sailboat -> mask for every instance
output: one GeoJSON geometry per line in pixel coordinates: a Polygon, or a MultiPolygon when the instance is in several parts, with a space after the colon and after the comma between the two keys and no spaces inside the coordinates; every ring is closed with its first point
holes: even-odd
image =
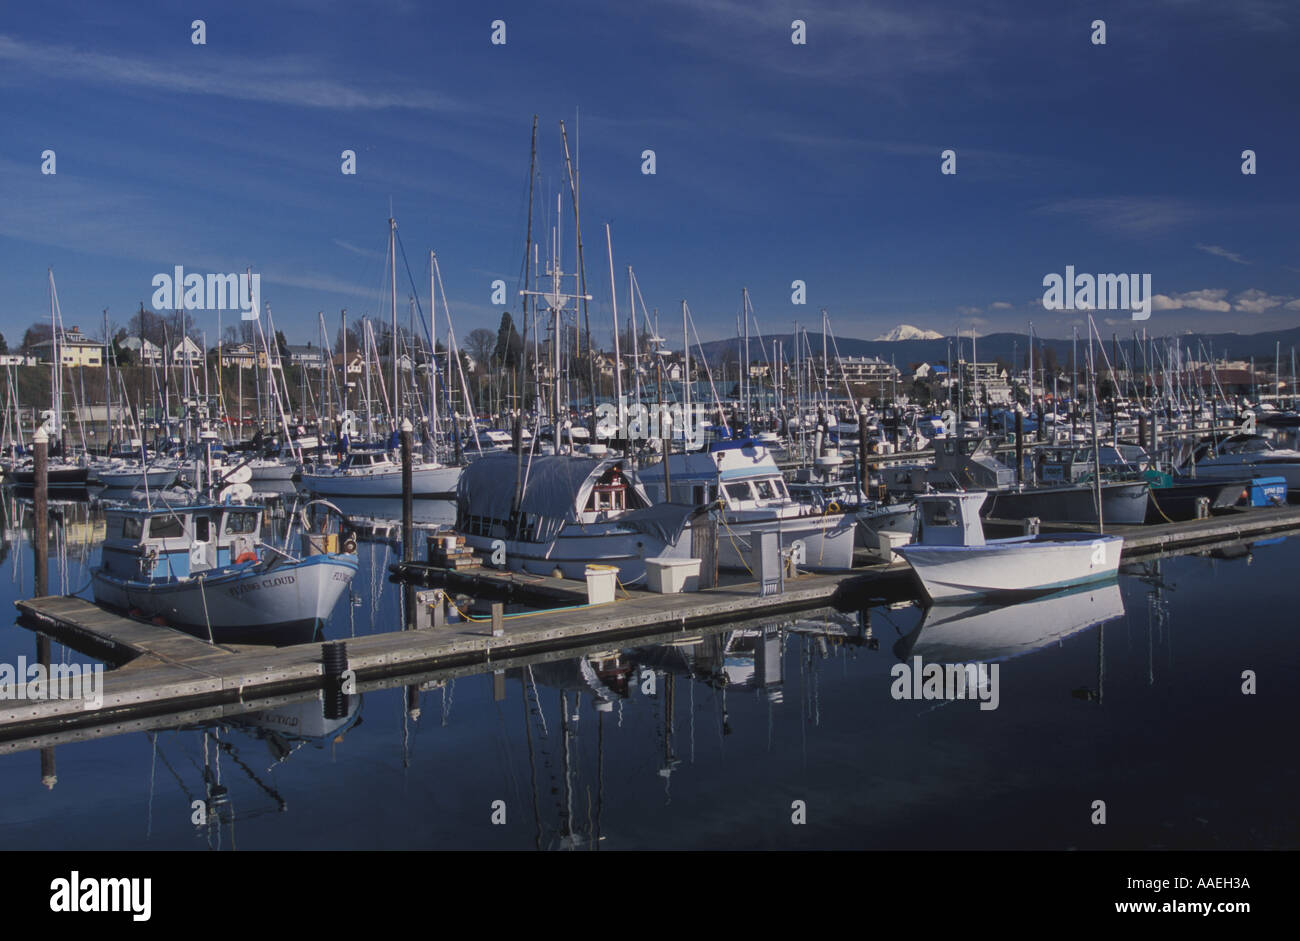
{"type": "MultiPolygon", "coordinates": [[[[62,396],[63,380],[61,335],[62,321],[52,269],[48,269],[51,312],[52,342],[51,383],[51,410],[42,413],[42,429],[48,437],[51,455],[59,454],[59,459],[50,459],[47,464],[47,486],[52,490],[75,494],[84,490],[90,470],[84,465],[62,459],[63,445],[62,396]]],[[[10,467],[13,482],[20,488],[26,489],[35,486],[35,469],[33,459],[17,460],[10,467]]]]}
{"type": "MultiPolygon", "coordinates": [[[[406,420],[407,431],[412,427],[409,420],[402,417],[396,305],[396,222],[389,217],[389,261],[392,278],[392,328],[390,354],[392,365],[392,433],[386,445],[371,445],[346,451],[337,465],[319,463],[303,467],[300,480],[303,489],[320,496],[357,497],[399,497],[403,495],[402,468],[392,455],[399,446],[398,423],[406,420]]],[[[415,452],[412,456],[412,493],[415,498],[451,499],[455,497],[462,467],[455,464],[449,465],[415,452]]],[[[358,436],[363,429],[356,415],[348,409],[340,417],[340,437],[348,443],[358,436]]],[[[368,389],[371,358],[378,359],[374,338],[366,324],[367,350],[365,364],[368,389]]],[[[365,431],[373,431],[373,423],[367,391],[365,431]]],[[[436,274],[436,261],[431,257],[431,294],[436,274]]]]}

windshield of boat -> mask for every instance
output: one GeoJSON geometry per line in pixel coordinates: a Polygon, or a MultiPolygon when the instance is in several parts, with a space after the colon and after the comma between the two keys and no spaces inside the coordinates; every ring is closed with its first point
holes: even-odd
{"type": "Polygon", "coordinates": [[[922,505],[923,521],[928,526],[958,526],[962,523],[958,501],[954,499],[926,500],[922,505]]]}
{"type": "Polygon", "coordinates": [[[183,519],[179,516],[173,515],[151,517],[149,523],[149,538],[156,539],[178,538],[182,536],[184,529],[183,519]]]}

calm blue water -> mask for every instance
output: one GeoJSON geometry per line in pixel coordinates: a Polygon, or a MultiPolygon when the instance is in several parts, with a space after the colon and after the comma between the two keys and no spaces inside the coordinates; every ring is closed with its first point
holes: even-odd
{"type": "MultiPolygon", "coordinates": [[[[495,684],[491,674],[370,692],[352,703],[355,713],[325,728],[317,704],[263,717],[259,726],[226,725],[121,735],[54,748],[56,784],[45,787],[38,750],[0,755],[0,840],[8,848],[503,848],[1300,848],[1294,801],[1300,781],[1292,730],[1300,702],[1300,658],[1294,638],[1299,541],[1257,546],[1247,559],[1180,557],[1122,576],[1117,588],[1000,610],[923,613],[911,605],[846,615],[827,611],[690,637],[678,645],[642,645],[510,669],[495,684]],[[890,668],[915,656],[931,661],[998,661],[999,705],[894,699],[890,668]],[[215,795],[208,824],[193,825],[191,802],[215,795]],[[1242,695],[1242,671],[1257,671],[1258,694],[1242,695]],[[1095,800],[1106,801],[1106,824],[1091,824],[1095,800]],[[504,801],[505,824],[492,823],[493,801],[504,801]],[[804,802],[806,824],[791,823],[795,801],[804,802]]],[[[392,548],[365,542],[351,605],[340,605],[329,631],[334,638],[399,627],[399,590],[385,579],[392,548]]],[[[53,588],[83,589],[96,555],[86,509],[72,508],[53,588]]],[[[30,539],[7,505],[0,593],[6,603],[31,593],[30,539]]],[[[0,629],[0,662],[35,654],[32,633],[16,625],[0,629]]],[[[86,660],[55,647],[55,659],[86,660]]]]}

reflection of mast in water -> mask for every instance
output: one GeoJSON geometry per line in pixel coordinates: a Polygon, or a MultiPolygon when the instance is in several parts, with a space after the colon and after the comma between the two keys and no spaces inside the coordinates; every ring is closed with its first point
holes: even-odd
{"type": "Polygon", "coordinates": [[[663,674],[665,686],[662,738],[663,746],[663,757],[658,773],[664,781],[665,804],[671,804],[671,775],[680,764],[680,760],[675,754],[673,748],[673,737],[675,722],[676,675],[671,672],[663,674]]]}
{"type": "Polygon", "coordinates": [[[579,659],[541,662],[524,667],[519,672],[529,759],[530,779],[535,827],[534,844],[538,850],[548,847],[542,822],[538,762],[549,771],[549,792],[556,796],[558,821],[553,849],[599,849],[604,799],[604,714],[613,711],[615,702],[628,696],[631,669],[617,652],[589,654],[579,659]],[[581,752],[578,731],[584,695],[589,696],[597,716],[596,793],[593,800],[590,786],[583,786],[581,771],[581,752]],[[540,700],[539,683],[559,691],[559,768],[552,763],[544,708],[540,700]],[[575,804],[586,796],[586,814],[575,812],[575,804]],[[577,822],[586,816],[585,828],[577,822]]]}
{"type": "MultiPolygon", "coordinates": [[[[1166,586],[1162,570],[1162,560],[1157,559],[1153,562],[1149,583],[1152,587],[1148,595],[1148,686],[1154,686],[1154,644],[1156,639],[1163,642],[1166,638],[1166,627],[1169,621],[1169,603],[1165,591],[1166,586]]],[[[1170,643],[1170,653],[1172,657],[1172,633],[1167,636],[1170,643]]]]}
{"type": "Polygon", "coordinates": [[[153,752],[151,767],[146,836],[151,838],[156,768],[159,760],[176,781],[187,799],[187,811],[194,826],[202,829],[209,849],[222,850],[224,829],[229,831],[231,849],[236,849],[234,825],[237,819],[251,819],[271,811],[283,812],[288,809],[287,801],[273,785],[267,783],[243,758],[232,739],[222,734],[233,729],[265,742],[274,766],[285,761],[304,744],[330,742],[332,748],[341,742],[346,729],[360,725],[360,695],[349,697],[346,713],[336,718],[328,716],[321,699],[313,699],[286,706],[248,713],[213,726],[184,727],[168,730],[179,736],[196,729],[202,736],[202,767],[191,757],[191,762],[199,772],[204,784],[202,797],[196,797],[160,746],[160,732],[148,732],[153,752]],[[231,791],[223,777],[222,760],[223,756],[244,773],[273,802],[274,807],[236,813],[231,791]]]}

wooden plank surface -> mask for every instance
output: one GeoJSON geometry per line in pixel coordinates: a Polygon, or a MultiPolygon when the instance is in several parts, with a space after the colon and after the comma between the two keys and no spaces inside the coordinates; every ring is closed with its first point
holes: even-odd
{"type": "MultiPolygon", "coordinates": [[[[359,680],[473,662],[481,663],[589,642],[614,644],[669,631],[683,634],[696,627],[766,617],[825,604],[843,583],[852,579],[897,579],[906,574],[906,563],[830,575],[806,575],[787,580],[785,594],[759,597],[757,583],[726,586],[685,595],[640,593],[605,605],[506,616],[502,636],[491,637],[490,621],[457,622],[438,629],[403,630],[345,638],[349,665],[359,680]]],[[[77,650],[78,639],[116,648],[132,665],[104,674],[102,713],[125,717],[170,706],[186,708],[318,688],[322,682],[320,643],[277,648],[213,645],[178,631],[116,615],[80,598],[54,597],[18,601],[17,606],[38,628],[77,650]]],[[[1126,528],[1124,554],[1138,556],[1180,545],[1196,545],[1300,529],[1300,507],[1259,510],[1186,523],[1126,528]]],[[[9,703],[0,713],[0,737],[12,738],[24,728],[86,725],[96,720],[96,711],[79,703],[49,701],[9,703]]]]}

